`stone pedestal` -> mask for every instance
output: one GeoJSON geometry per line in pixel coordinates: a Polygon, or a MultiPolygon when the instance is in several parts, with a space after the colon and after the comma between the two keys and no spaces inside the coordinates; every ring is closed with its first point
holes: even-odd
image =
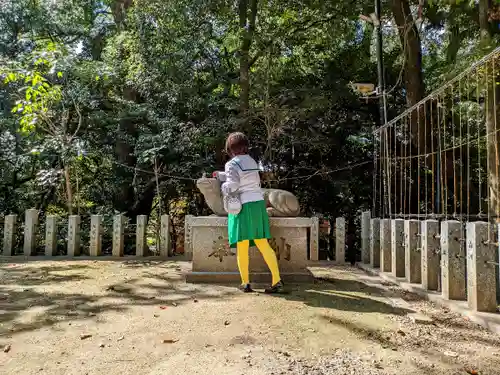
{"type": "Polygon", "coordinates": [[[442,291],[443,297],[450,300],[466,300],[466,259],[463,228],[459,221],[443,221],[441,224],[441,257],[442,263],[441,267],[442,291]]]}
{"type": "MultiPolygon", "coordinates": [[[[238,270],[236,256],[236,249],[230,249],[228,244],[227,223],[227,218],[214,216],[202,217],[186,216],[186,231],[190,234],[185,237],[185,248],[192,252],[192,271],[187,276],[187,281],[192,282],[239,283],[241,279],[238,270]]],[[[270,218],[272,240],[268,241],[276,252],[282,277],[285,282],[309,282],[313,280],[312,274],[306,269],[309,264],[308,255],[308,241],[307,231],[311,230],[311,237],[314,232],[313,227],[317,224],[313,218],[270,218]]],[[[257,248],[250,247],[250,267],[251,281],[255,283],[271,281],[271,276],[266,264],[257,248]]],[[[310,242],[318,242],[318,238],[311,238],[310,242]]]]}
{"type": "Polygon", "coordinates": [[[392,267],[391,268],[393,276],[398,277],[405,277],[405,251],[403,242],[404,236],[404,219],[395,219],[391,221],[391,247],[392,255],[391,254],[392,267]]]}
{"type": "Polygon", "coordinates": [[[380,268],[380,219],[375,218],[370,220],[370,266],[374,268],[380,268]]]}
{"type": "Polygon", "coordinates": [[[408,282],[419,284],[421,283],[421,251],[420,228],[420,221],[416,220],[405,220],[405,235],[404,239],[405,255],[405,276],[408,282]]]}
{"type": "Polygon", "coordinates": [[[382,219],[380,222],[380,267],[382,272],[391,272],[392,266],[392,260],[391,237],[391,219],[382,219]]]}

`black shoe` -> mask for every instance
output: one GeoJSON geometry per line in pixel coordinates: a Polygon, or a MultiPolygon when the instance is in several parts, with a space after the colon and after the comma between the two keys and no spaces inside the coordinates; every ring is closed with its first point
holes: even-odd
{"type": "Polygon", "coordinates": [[[281,294],[285,293],[283,281],[280,281],[279,282],[269,288],[265,289],[265,293],[270,294],[281,294]]]}
{"type": "Polygon", "coordinates": [[[242,286],[241,284],[239,288],[242,292],[247,293],[253,293],[254,291],[251,287],[251,285],[249,284],[243,284],[242,286]]]}

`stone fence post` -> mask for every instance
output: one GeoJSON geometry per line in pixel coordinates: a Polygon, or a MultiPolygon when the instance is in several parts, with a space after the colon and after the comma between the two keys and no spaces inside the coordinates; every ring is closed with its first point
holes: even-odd
{"type": "Polygon", "coordinates": [[[4,228],[3,251],[3,256],[12,256],[14,251],[15,238],[16,236],[17,215],[6,215],[4,221],[4,228]]]}
{"type": "Polygon", "coordinates": [[[466,300],[466,282],[467,278],[466,273],[466,257],[464,239],[464,233],[462,224],[458,221],[443,221],[441,224],[441,274],[442,294],[444,298],[454,300],[466,300]]]}
{"type": "Polygon", "coordinates": [[[90,241],[89,252],[90,256],[100,256],[102,253],[102,223],[103,217],[100,215],[91,215],[90,241]]]}
{"type": "Polygon", "coordinates": [[[396,277],[405,277],[405,259],[404,236],[404,219],[392,219],[391,222],[391,267],[392,275],[396,277]]]}
{"type": "Polygon", "coordinates": [[[147,231],[147,223],[148,217],[145,215],[138,215],[136,221],[136,256],[147,256],[148,249],[147,244],[147,237],[146,239],[147,231]]]}
{"type": "Polygon", "coordinates": [[[169,215],[161,215],[160,232],[160,256],[165,257],[173,255],[172,248],[170,241],[170,219],[169,215]]]}
{"type": "Polygon", "coordinates": [[[80,255],[80,215],[70,215],[68,219],[68,230],[67,251],[67,255],[71,257],[78,256],[80,255]]]}
{"type": "Polygon", "coordinates": [[[312,217],[311,219],[310,238],[310,260],[314,261],[318,261],[319,259],[319,230],[320,226],[318,217],[312,217]]]}
{"type": "Polygon", "coordinates": [[[371,211],[366,211],[361,214],[361,257],[362,263],[366,264],[370,264],[370,229],[371,211]]]}
{"type": "Polygon", "coordinates": [[[429,220],[425,220],[421,222],[421,253],[422,259],[421,263],[422,275],[422,285],[425,290],[439,290],[439,281],[441,273],[440,266],[440,255],[439,222],[436,220],[431,219],[429,220]]]}
{"type": "Polygon", "coordinates": [[[420,220],[405,220],[405,237],[404,241],[405,251],[405,276],[408,282],[413,283],[420,284],[422,275],[421,266],[421,260],[422,258],[421,253],[420,220]]]}
{"type": "Polygon", "coordinates": [[[336,253],[335,262],[338,264],[345,264],[345,253],[346,229],[345,220],[342,216],[336,219],[336,223],[335,227],[336,235],[336,247],[335,249],[336,253]]]}
{"type": "Polygon", "coordinates": [[[25,212],[24,242],[23,251],[25,256],[35,255],[36,249],[36,228],[38,224],[38,216],[39,214],[37,209],[30,209],[25,212]]]}
{"type": "Polygon", "coordinates": [[[122,257],[124,254],[124,235],[125,217],[120,214],[114,216],[113,231],[113,236],[112,255],[116,257],[122,257]]]}
{"type": "Polygon", "coordinates": [[[391,272],[392,268],[392,260],[391,237],[391,219],[381,219],[380,222],[380,270],[383,272],[391,272]]]}
{"type": "Polygon", "coordinates": [[[370,266],[374,268],[379,268],[380,266],[380,218],[374,218],[370,220],[370,266]]]}
{"type": "Polygon", "coordinates": [[[495,238],[494,243],[496,239],[490,231],[489,235],[490,226],[488,222],[468,222],[466,226],[467,248],[467,292],[468,304],[471,309],[475,311],[486,312],[496,312],[497,307],[496,294],[496,273],[495,269],[496,257],[496,252],[491,242],[489,242],[490,238],[495,238]]]}
{"type": "Polygon", "coordinates": [[[57,216],[50,215],[46,216],[45,251],[45,256],[54,256],[57,248],[57,216]]]}

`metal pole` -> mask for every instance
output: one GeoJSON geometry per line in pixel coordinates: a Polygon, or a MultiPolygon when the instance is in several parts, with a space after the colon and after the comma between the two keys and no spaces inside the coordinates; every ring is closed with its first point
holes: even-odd
{"type": "Polygon", "coordinates": [[[381,20],[381,0],[375,0],[375,18],[374,23],[376,34],[376,49],[377,57],[378,79],[378,95],[380,95],[380,116],[381,122],[384,126],[387,122],[387,114],[385,108],[385,84],[383,64],[383,48],[381,20]]]}
{"type": "Polygon", "coordinates": [[[375,30],[377,38],[377,59],[378,81],[378,95],[380,95],[380,121],[384,126],[387,122],[387,113],[385,109],[385,94],[384,65],[384,61],[382,45],[382,26],[380,22],[381,14],[382,13],[381,9],[380,0],[375,0],[375,18],[374,22],[375,26],[375,30]]]}
{"type": "MultiPolygon", "coordinates": [[[[376,36],[376,48],[377,60],[378,78],[377,95],[379,95],[380,126],[387,124],[387,116],[385,102],[385,88],[383,62],[383,54],[382,31],[380,19],[381,19],[381,0],[375,0],[375,19],[373,20],[376,36]]],[[[388,206],[386,203],[386,192],[388,192],[389,186],[386,174],[386,170],[380,172],[382,172],[380,177],[383,178],[383,183],[381,187],[384,191],[381,195],[382,200],[381,205],[381,214],[385,216],[388,206]]],[[[381,132],[380,145],[381,143],[379,159],[382,170],[382,165],[387,166],[387,160],[384,156],[388,157],[388,155],[381,156],[385,150],[385,143],[381,132]],[[381,160],[385,160],[385,163],[381,164],[381,160]]]]}

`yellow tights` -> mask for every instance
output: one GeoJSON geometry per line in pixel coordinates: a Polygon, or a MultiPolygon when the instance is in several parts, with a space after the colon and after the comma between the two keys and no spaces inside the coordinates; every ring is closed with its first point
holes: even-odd
{"type": "MultiPolygon", "coordinates": [[[[272,274],[272,285],[277,284],[281,280],[277,258],[275,252],[269,244],[267,239],[258,239],[253,241],[261,253],[272,274]]],[[[243,285],[250,284],[249,275],[249,240],[245,240],[237,243],[237,261],[243,285]]]]}

